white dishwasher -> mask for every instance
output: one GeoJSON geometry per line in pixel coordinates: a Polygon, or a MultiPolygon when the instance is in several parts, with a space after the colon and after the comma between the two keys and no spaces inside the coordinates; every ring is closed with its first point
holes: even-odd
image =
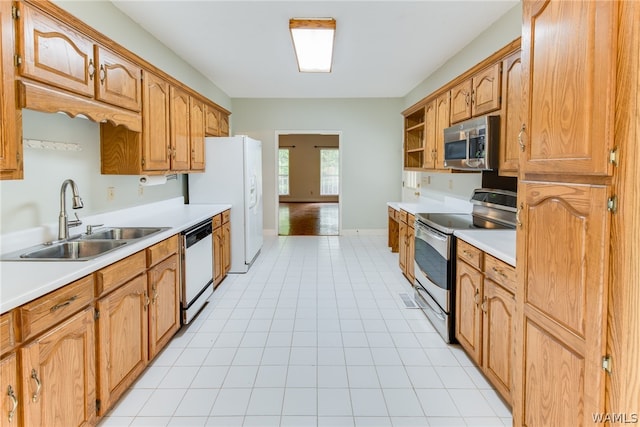
{"type": "Polygon", "coordinates": [[[182,266],[183,278],[182,283],[181,306],[183,324],[188,324],[203,307],[213,292],[213,249],[212,234],[213,230],[211,218],[182,232],[182,266]]]}

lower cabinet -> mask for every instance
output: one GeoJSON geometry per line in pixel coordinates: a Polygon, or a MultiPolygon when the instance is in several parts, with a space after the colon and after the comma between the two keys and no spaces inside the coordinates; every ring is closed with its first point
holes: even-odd
{"type": "Polygon", "coordinates": [[[516,281],[515,268],[458,239],[456,274],[456,337],[463,349],[478,366],[507,403],[512,404],[513,376],[514,329],[515,299],[514,295],[516,281]]]}
{"type": "Polygon", "coordinates": [[[218,286],[230,270],[231,264],[231,235],[230,210],[227,210],[213,218],[213,236],[214,270],[213,274],[214,286],[218,286]]]}
{"type": "Polygon", "coordinates": [[[150,268],[147,272],[150,303],[149,308],[149,360],[153,359],[158,353],[170,340],[180,327],[180,313],[179,298],[180,286],[177,254],[173,254],[169,258],[150,268]]]}
{"type": "Polygon", "coordinates": [[[22,391],[20,400],[23,404],[24,426],[55,426],[66,427],[95,425],[96,419],[96,394],[94,309],[90,306],[20,348],[20,368],[22,391]]]}
{"type": "Polygon", "coordinates": [[[21,425],[21,409],[18,385],[19,385],[17,356],[16,352],[11,352],[0,360],[0,427],[4,427],[17,426],[21,425]]]}
{"type": "Polygon", "coordinates": [[[415,278],[414,273],[415,232],[414,223],[415,219],[414,215],[408,213],[400,209],[398,217],[398,224],[399,234],[398,239],[399,261],[399,265],[406,278],[413,284],[415,278]]]}

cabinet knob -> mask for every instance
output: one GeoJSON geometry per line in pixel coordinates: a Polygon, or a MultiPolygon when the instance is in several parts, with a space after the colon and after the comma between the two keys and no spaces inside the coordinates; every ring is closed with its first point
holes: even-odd
{"type": "Polygon", "coordinates": [[[525,145],[523,139],[523,135],[525,134],[526,130],[526,124],[523,123],[521,127],[520,131],[518,135],[518,143],[520,147],[520,149],[523,153],[525,150],[525,145]]]}

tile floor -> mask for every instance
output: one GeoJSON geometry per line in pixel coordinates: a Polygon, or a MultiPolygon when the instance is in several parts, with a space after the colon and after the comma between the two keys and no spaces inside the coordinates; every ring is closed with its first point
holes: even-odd
{"type": "Polygon", "coordinates": [[[348,427],[373,426],[399,427],[414,426],[511,426],[511,412],[460,348],[446,345],[419,310],[405,308],[398,293],[410,291],[410,286],[397,267],[397,254],[390,253],[384,236],[298,237],[267,237],[261,254],[248,274],[227,276],[205,309],[188,327],[184,327],[102,422],[99,426],[234,426],[279,427],[331,426],[348,427]]]}

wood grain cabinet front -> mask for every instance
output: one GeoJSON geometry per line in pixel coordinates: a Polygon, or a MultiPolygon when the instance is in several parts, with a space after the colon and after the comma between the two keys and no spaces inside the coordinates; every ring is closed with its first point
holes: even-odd
{"type": "Polygon", "coordinates": [[[473,77],[460,83],[451,89],[451,103],[450,122],[454,123],[491,112],[500,109],[501,103],[501,62],[497,62],[473,75],[473,77]]]}
{"type": "Polygon", "coordinates": [[[180,327],[180,286],[178,262],[178,254],[173,255],[149,269],[147,274],[148,280],[148,291],[150,300],[149,309],[149,360],[153,359],[170,340],[180,327]]]}
{"type": "Polygon", "coordinates": [[[17,354],[15,351],[7,354],[0,359],[0,427],[13,427],[22,425],[22,409],[23,405],[22,398],[19,393],[20,387],[18,372],[18,361],[17,354]]]}
{"type": "Polygon", "coordinates": [[[213,236],[214,270],[213,274],[214,286],[218,286],[230,270],[231,266],[231,233],[230,210],[226,210],[212,219],[213,223],[213,236]]]}
{"type": "Polygon", "coordinates": [[[94,426],[96,419],[95,326],[94,321],[94,308],[90,306],[19,348],[20,362],[21,401],[23,405],[24,426],[94,426]]]}

